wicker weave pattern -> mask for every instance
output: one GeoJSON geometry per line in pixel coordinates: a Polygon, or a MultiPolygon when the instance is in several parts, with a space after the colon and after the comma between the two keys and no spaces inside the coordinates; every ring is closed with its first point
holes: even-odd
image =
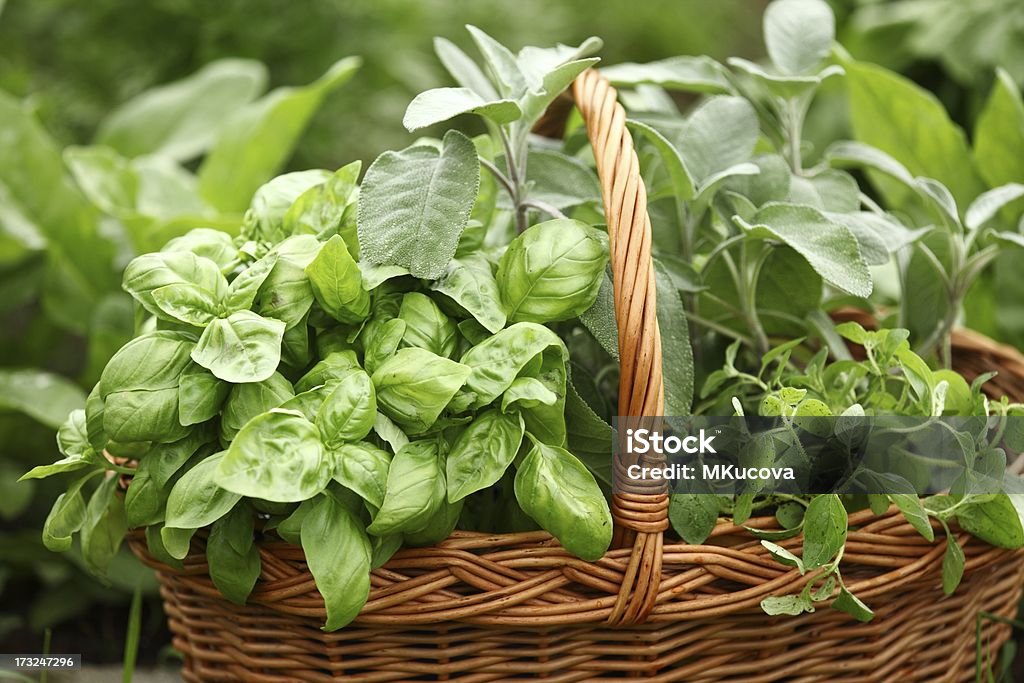
{"type": "MultiPolygon", "coordinates": [[[[131,548],[158,572],[176,647],[186,654],[184,676],[189,681],[483,681],[506,680],[595,681],[627,678],[656,681],[966,681],[974,678],[974,619],[979,609],[1013,617],[1024,580],[1022,553],[993,548],[963,535],[967,564],[963,584],[953,596],[942,600],[940,580],[945,538],[928,544],[894,508],[879,518],[867,511],[854,514],[842,571],[850,589],[876,610],[876,619],[866,626],[825,607],[799,617],[767,617],[758,606],[764,596],[797,593],[813,575],[804,576],[773,561],[764,548],[736,526],[721,522],[705,545],[663,544],[668,499],[660,490],[616,497],[613,504],[618,546],[595,564],[573,558],[545,533],[494,535],[457,533],[437,547],[403,550],[373,576],[371,598],[354,624],[330,635],[320,630],[326,613],[299,547],[268,539],[261,542],[262,574],[246,607],[223,600],[209,579],[200,532],[182,570],[166,567],[148,555],[141,533],[130,538],[131,548]]],[[[658,414],[662,411],[661,356],[650,255],[650,226],[637,162],[614,90],[594,71],[577,80],[573,92],[594,147],[609,226],[623,380],[621,414],[658,414]]],[[[953,355],[967,373],[1002,368],[1000,389],[1018,399],[1024,394],[1024,357],[982,338],[958,336],[953,355]]],[[[984,651],[991,656],[1009,636],[1008,628],[990,622],[984,626],[984,651]]],[[[748,523],[768,527],[774,520],[760,519],[748,523]]],[[[799,538],[781,544],[799,548],[799,538]]]]}

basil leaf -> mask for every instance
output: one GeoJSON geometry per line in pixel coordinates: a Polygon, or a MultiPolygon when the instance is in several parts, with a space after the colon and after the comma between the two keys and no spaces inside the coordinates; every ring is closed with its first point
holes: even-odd
{"type": "Polygon", "coordinates": [[[200,448],[210,440],[210,431],[196,428],[186,437],[173,443],[156,445],[149,449],[139,462],[125,495],[125,508],[129,527],[136,528],[158,523],[165,519],[165,504],[170,491],[165,487],[172,478],[200,448]]]}
{"type": "Polygon", "coordinates": [[[221,416],[220,431],[223,442],[230,442],[251,419],[283,404],[295,395],[290,382],[276,371],[270,378],[261,382],[239,384],[230,387],[230,392],[224,404],[221,416]]]}
{"type": "Polygon", "coordinates": [[[515,496],[523,510],[543,528],[557,538],[567,551],[587,561],[595,561],[604,555],[610,545],[612,534],[612,519],[608,505],[593,475],[573,456],[565,450],[535,441],[533,447],[518,467],[514,484],[515,496]]]}
{"type": "Polygon", "coordinates": [[[178,396],[179,421],[184,427],[208,421],[219,415],[223,404],[231,390],[231,385],[218,379],[211,373],[197,364],[191,362],[179,377],[178,396]]]}
{"type": "Polygon", "coordinates": [[[344,378],[329,386],[331,390],[325,399],[316,416],[315,422],[319,428],[324,445],[329,449],[336,449],[346,442],[359,441],[369,433],[373,426],[376,416],[377,404],[374,386],[369,376],[361,370],[353,370],[344,378]]]}
{"type": "Polygon", "coordinates": [[[144,335],[131,341],[115,354],[102,373],[100,381],[100,395],[104,403],[102,418],[103,430],[107,437],[118,442],[154,441],[163,442],[174,441],[182,437],[188,430],[180,425],[178,406],[179,378],[189,363],[189,354],[194,345],[186,339],[170,332],[157,332],[144,335]]]}
{"type": "Polygon", "coordinates": [[[319,386],[328,384],[342,379],[355,370],[359,370],[359,364],[353,351],[336,351],[327,355],[320,361],[301,378],[295,384],[296,391],[307,391],[319,386]]]}
{"type": "Polygon", "coordinates": [[[363,287],[361,272],[341,237],[336,234],[326,242],[316,257],[306,268],[306,273],[309,278],[315,298],[329,315],[342,322],[355,323],[365,319],[369,312],[370,300],[369,295],[363,287]]]}
{"type": "Polygon", "coordinates": [[[313,235],[298,235],[287,239],[275,246],[271,252],[278,255],[277,262],[262,285],[255,301],[255,311],[265,317],[284,321],[289,329],[300,325],[310,310],[314,301],[314,294],[305,270],[322,248],[320,243],[313,235]]]}
{"type": "Polygon", "coordinates": [[[363,258],[373,263],[406,267],[415,277],[436,279],[443,275],[456,249],[459,238],[467,224],[480,185],[480,165],[474,145],[466,136],[450,130],[444,138],[441,150],[424,146],[414,146],[400,152],[386,152],[377,158],[365,174],[358,201],[358,234],[363,258]]]}
{"type": "Polygon", "coordinates": [[[418,348],[406,348],[398,351],[375,370],[372,377],[381,410],[403,427],[414,433],[421,433],[430,428],[470,375],[471,368],[418,348]]]}
{"type": "Polygon", "coordinates": [[[424,349],[439,356],[450,358],[456,349],[458,332],[455,325],[428,296],[417,292],[410,292],[404,295],[399,313],[399,319],[405,322],[405,331],[402,339],[408,345],[424,349]]]}
{"type": "Polygon", "coordinates": [[[445,502],[445,491],[444,466],[436,444],[432,441],[411,442],[399,450],[392,460],[388,473],[385,496],[382,505],[367,529],[369,533],[379,536],[422,530],[445,502]]]}
{"type": "Polygon", "coordinates": [[[225,598],[237,604],[244,604],[260,575],[261,563],[259,551],[254,542],[254,514],[246,505],[238,505],[213,524],[206,546],[206,554],[211,580],[225,598]]]}
{"type": "Polygon", "coordinates": [[[231,283],[224,304],[224,309],[227,313],[231,313],[251,308],[260,289],[276,265],[279,256],[276,252],[271,252],[251,265],[235,277],[231,283]]]}
{"type": "Polygon", "coordinates": [[[465,382],[465,388],[456,399],[459,406],[464,405],[476,409],[489,404],[506,391],[527,364],[548,348],[557,348],[564,357],[568,354],[563,342],[556,334],[546,327],[532,323],[517,323],[484,340],[466,352],[460,362],[471,370],[465,382]]]}
{"type": "Polygon", "coordinates": [[[446,458],[447,501],[454,504],[469,495],[492,485],[500,479],[516,456],[524,434],[524,425],[520,416],[505,414],[496,409],[490,409],[479,414],[457,438],[446,458]]]}
{"type": "Polygon", "coordinates": [[[280,363],[282,338],[286,327],[283,321],[266,318],[246,310],[231,314],[228,318],[215,320],[206,328],[192,352],[191,357],[198,364],[208,369],[218,378],[231,383],[258,382],[268,379],[275,371],[280,363]]]}
{"type": "Polygon", "coordinates": [[[334,480],[359,495],[368,503],[378,509],[382,507],[386,491],[386,483],[392,458],[390,454],[365,442],[343,444],[343,445],[332,453],[334,464],[334,480]]]}
{"type": "Polygon", "coordinates": [[[448,538],[452,533],[457,525],[464,506],[464,499],[452,504],[444,503],[428,522],[424,528],[417,531],[403,534],[403,542],[410,546],[418,547],[435,545],[448,538]]]}
{"type": "Polygon", "coordinates": [[[223,451],[206,458],[184,473],[171,490],[167,500],[165,527],[171,528],[196,529],[210,525],[232,509],[241,497],[240,494],[222,488],[217,482],[216,474],[226,455],[223,451]]]}
{"type": "MultiPolygon", "coordinates": [[[[283,229],[288,234],[310,234],[321,235],[326,233],[335,234],[341,228],[344,216],[354,198],[362,161],[354,161],[342,167],[323,183],[310,188],[297,198],[288,209],[283,218],[283,229]]],[[[356,257],[356,253],[351,254],[356,257]]]]}
{"type": "Polygon", "coordinates": [[[382,323],[365,326],[361,336],[363,341],[364,349],[364,364],[367,371],[373,373],[377,368],[397,351],[405,336],[407,328],[406,322],[398,317],[382,323]]]}
{"type": "Polygon", "coordinates": [[[330,468],[325,466],[325,457],[316,426],[300,414],[275,409],[251,419],[238,433],[221,462],[214,476],[216,483],[226,489],[240,495],[277,502],[299,502],[312,497],[324,489],[331,477],[330,468]]]}
{"type": "Polygon", "coordinates": [[[452,260],[443,276],[429,285],[431,289],[448,297],[471,315],[478,322],[491,333],[496,333],[505,326],[506,316],[501,303],[501,296],[496,280],[486,259],[478,254],[469,254],[452,260]]]}
{"type": "Polygon", "coordinates": [[[123,288],[151,314],[166,318],[167,314],[159,307],[153,297],[153,291],[170,285],[189,285],[207,291],[214,301],[219,301],[228,292],[228,284],[216,262],[186,251],[175,251],[144,254],[132,260],[125,269],[123,280],[123,288]]]}
{"type": "Polygon", "coordinates": [[[71,548],[73,534],[80,530],[86,518],[86,503],[81,491],[83,485],[100,472],[96,471],[85,474],[69,485],[68,489],[57,497],[43,525],[42,532],[42,542],[47,549],[56,552],[63,552],[71,548]]]}
{"type": "Polygon", "coordinates": [[[371,545],[362,525],[352,513],[331,497],[318,496],[302,519],[301,528],[302,548],[317,588],[323,597],[327,614],[324,630],[333,631],[343,627],[356,617],[369,596],[370,584],[371,545]]]}
{"type": "Polygon", "coordinates": [[[107,476],[95,490],[86,509],[81,526],[81,548],[86,567],[95,574],[103,575],[116,554],[127,531],[127,526],[123,500],[117,493],[118,476],[107,476]]]}
{"type": "Polygon", "coordinates": [[[596,299],[608,258],[606,239],[603,233],[578,221],[567,219],[557,219],[535,225],[525,231],[512,242],[500,260],[496,279],[509,320],[545,323],[569,319],[579,315],[591,307],[596,299]]]}
{"type": "Polygon", "coordinates": [[[558,400],[558,396],[539,380],[532,377],[517,377],[502,395],[501,408],[502,412],[508,413],[513,407],[522,409],[535,407],[539,405],[554,405],[558,400]]]}

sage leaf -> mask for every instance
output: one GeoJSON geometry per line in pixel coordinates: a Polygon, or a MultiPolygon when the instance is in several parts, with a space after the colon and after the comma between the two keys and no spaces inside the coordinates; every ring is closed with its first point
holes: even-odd
{"type": "Polygon", "coordinates": [[[819,275],[834,286],[857,296],[868,296],[872,290],[872,280],[856,239],[847,228],[831,221],[818,210],[808,206],[774,203],[766,206],[755,214],[753,225],[740,221],[753,237],[761,236],[780,240],[804,257],[819,275]]]}
{"type": "Polygon", "coordinates": [[[445,38],[436,37],[433,43],[435,52],[441,62],[452,77],[460,85],[474,92],[486,101],[498,100],[498,95],[492,84],[472,59],[453,43],[445,38]]]}
{"type": "Polygon", "coordinates": [[[978,196],[970,205],[965,213],[964,224],[969,230],[976,230],[993,218],[1003,207],[1024,195],[1024,185],[1017,183],[1010,183],[985,192],[978,196]]]}
{"type": "Polygon", "coordinates": [[[612,533],[612,518],[607,502],[594,477],[578,459],[563,449],[534,441],[533,447],[518,467],[514,483],[515,496],[523,510],[543,528],[557,538],[567,551],[587,561],[595,561],[604,555],[610,545],[612,533]]]}
{"type": "Polygon", "coordinates": [[[278,367],[281,357],[281,345],[286,325],[283,321],[263,317],[250,311],[238,311],[227,318],[214,320],[204,331],[191,354],[192,359],[220,379],[231,383],[258,382],[268,379],[278,367]]]}
{"type": "Polygon", "coordinates": [[[416,96],[407,108],[402,123],[408,131],[412,132],[450,119],[463,114],[477,114],[497,124],[506,124],[518,119],[523,115],[518,103],[509,99],[486,100],[477,93],[468,88],[443,87],[425,91],[416,96]]]}
{"type": "Polygon", "coordinates": [[[277,502],[299,502],[312,497],[324,489],[331,477],[331,469],[325,466],[325,455],[316,426],[297,413],[275,409],[252,419],[240,430],[213,476],[218,485],[237,494],[277,502]]]}
{"type": "Polygon", "coordinates": [[[732,91],[725,68],[713,59],[703,56],[679,56],[642,64],[632,63],[623,63],[602,68],[601,72],[614,86],[656,85],[666,89],[711,94],[723,94],[732,91]]]}
{"type": "Polygon", "coordinates": [[[360,522],[349,510],[329,496],[324,495],[316,498],[301,522],[301,541],[306,560],[318,590],[323,597],[327,614],[324,630],[332,631],[342,628],[356,617],[369,596],[370,584],[371,544],[360,522]]]}
{"type": "Polygon", "coordinates": [[[831,7],[822,0],[777,0],[769,4],[764,16],[764,36],[766,48],[774,65],[783,73],[797,76],[813,73],[829,53],[835,38],[835,19],[831,7]]]}
{"type": "Polygon", "coordinates": [[[480,165],[474,145],[466,136],[450,130],[444,138],[441,150],[424,146],[414,146],[400,152],[384,152],[369,168],[363,182],[358,201],[358,232],[362,256],[372,263],[405,267],[416,277],[436,279],[443,275],[456,249],[459,238],[467,224],[480,185],[480,165]]]}

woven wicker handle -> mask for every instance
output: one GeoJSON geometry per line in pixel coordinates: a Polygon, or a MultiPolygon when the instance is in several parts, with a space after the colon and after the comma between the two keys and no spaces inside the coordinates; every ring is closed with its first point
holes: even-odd
{"type": "MultiPolygon", "coordinates": [[[[573,96],[584,121],[594,153],[602,194],[609,237],[621,372],[620,376],[618,414],[622,416],[661,416],[664,409],[661,338],[656,313],[655,279],[651,253],[652,235],[646,193],[632,139],[625,125],[626,115],[617,98],[617,92],[603,76],[591,68],[573,83],[573,96]]],[[[613,495],[612,512],[616,527],[614,542],[619,547],[632,545],[633,550],[616,604],[608,621],[615,624],[641,623],[655,604],[660,581],[663,532],[668,528],[668,498],[663,484],[635,493],[613,495]]]]}

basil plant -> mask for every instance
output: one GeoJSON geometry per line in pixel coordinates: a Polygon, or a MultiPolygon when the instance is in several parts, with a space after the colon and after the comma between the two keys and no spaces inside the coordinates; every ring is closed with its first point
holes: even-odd
{"type": "MultiPolygon", "coordinates": [[[[543,528],[571,553],[591,561],[603,556],[611,541],[612,519],[596,474],[568,450],[574,415],[594,420],[569,384],[570,352],[560,333],[580,329],[577,320],[592,308],[607,281],[608,239],[598,222],[596,177],[581,159],[553,149],[531,150],[529,128],[566,84],[594,61],[578,57],[596,47],[525,49],[516,57],[475,29],[487,75],[447,42],[437,44],[442,57],[469,87],[428,91],[414,101],[405,120],[414,129],[468,110],[486,116],[493,135],[472,139],[454,130],[376,159],[359,184],[360,164],[283,174],[256,190],[237,235],[197,228],[128,263],[122,285],[135,301],[137,333],[107,364],[84,409],[73,411],[57,436],[63,460],[31,470],[26,479],[68,473],[71,482],[53,506],[42,535],[51,550],[68,550],[77,531],[86,563],[98,573],[106,569],[128,529],[144,529],[151,555],[175,566],[194,548],[204,547],[212,579],[224,597],[244,603],[261,573],[257,539],[278,538],[301,545],[327,608],[327,629],[339,629],[356,616],[370,593],[370,573],[401,547],[436,544],[458,528],[497,531],[543,528]]],[[[589,461],[599,472],[610,463],[589,461]]]]}

